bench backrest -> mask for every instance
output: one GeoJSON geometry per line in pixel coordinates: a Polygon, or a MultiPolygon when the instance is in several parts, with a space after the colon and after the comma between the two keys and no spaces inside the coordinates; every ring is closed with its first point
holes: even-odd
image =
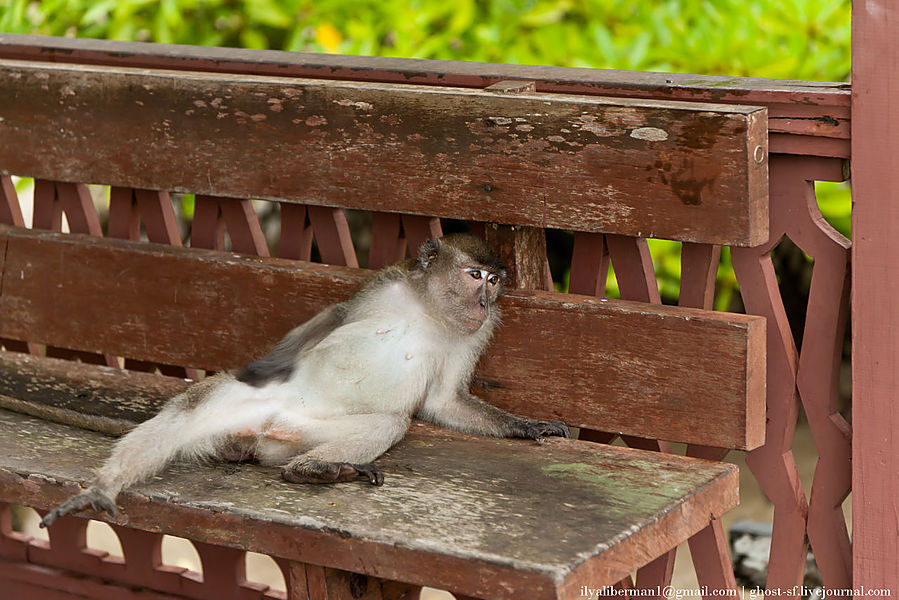
{"type": "MultiPolygon", "coordinates": [[[[366,272],[355,267],[343,214],[321,206],[373,210],[372,266],[401,257],[403,233],[411,246],[440,229],[440,218],[501,225],[482,229],[512,263],[518,286],[504,301],[505,321],[473,384],[481,396],[509,410],[604,431],[733,448],[760,446],[764,428],[764,321],[755,317],[541,291],[540,228],[559,228],[577,232],[572,270],[604,276],[606,246],[625,261],[645,259],[645,247],[627,236],[654,236],[685,241],[693,254],[711,256],[701,244],[755,245],[767,239],[766,111],[757,108],[533,93],[527,83],[500,84],[486,90],[161,70],[0,60],[0,173],[38,178],[42,205],[57,211],[39,222],[54,227],[64,210],[74,228],[95,237],[2,228],[0,234],[0,337],[148,361],[217,370],[236,367],[263,352],[293,325],[352,292],[366,272]],[[89,202],[84,187],[54,181],[113,185],[112,203],[133,212],[110,211],[109,231],[136,238],[136,214],[144,216],[150,240],[181,244],[179,239],[151,230],[150,223],[166,223],[165,195],[150,190],[198,193],[192,245],[219,246],[221,224],[228,224],[235,250],[266,254],[250,204],[230,198],[262,198],[280,202],[282,214],[281,256],[306,257],[314,233],[323,259],[335,254],[346,267],[98,238],[99,223],[76,222],[89,202]],[[199,226],[200,212],[211,210],[212,228],[199,226]]],[[[7,208],[14,202],[8,185],[3,189],[7,208]]]]}

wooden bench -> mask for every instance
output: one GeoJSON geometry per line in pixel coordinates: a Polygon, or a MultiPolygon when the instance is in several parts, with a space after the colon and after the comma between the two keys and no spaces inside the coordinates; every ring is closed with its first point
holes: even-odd
{"type": "Polygon", "coordinates": [[[751,107],[536,93],[528,82],[500,82],[486,90],[117,66],[111,57],[69,64],[0,58],[0,174],[0,308],[0,503],[0,578],[13,594],[65,592],[91,597],[276,598],[280,594],[243,580],[243,551],[269,553],[285,572],[289,598],[412,598],[421,584],[447,589],[461,597],[563,599],[628,580],[632,571],[651,563],[638,585],[671,577],[672,548],[703,531],[696,548],[719,567],[716,585],[733,587],[718,517],[738,503],[736,467],[705,459],[762,445],[765,420],[765,319],[708,311],[719,245],[755,245],[767,239],[766,111],[751,107]],[[108,454],[114,435],[149,417],[202,370],[233,369],[260,355],[292,326],[351,293],[363,278],[343,209],[371,210],[369,267],[383,267],[449,226],[472,229],[496,246],[511,269],[513,287],[503,301],[504,321],[478,371],[474,391],[497,406],[538,419],[561,419],[580,430],[580,440],[548,439],[546,443],[473,437],[419,423],[379,462],[387,480],[381,489],[355,483],[299,487],[280,480],[276,469],[244,464],[178,465],[120,495],[121,517],[111,521],[122,543],[124,561],[84,549],[85,518],[63,517],[50,527],[50,544],[11,531],[8,515],[12,503],[45,510],[71,496],[108,454]],[[658,302],[644,238],[652,236],[684,241],[682,302],[699,308],[602,298],[610,255],[624,296],[658,302]],[[569,293],[547,292],[546,228],[575,231],[569,293]],[[204,564],[203,577],[159,564],[159,543],[164,532],[193,539],[204,564]],[[271,257],[249,197],[277,202],[280,208],[279,259],[271,257]],[[189,248],[182,247],[168,191],[197,193],[189,248]],[[34,229],[24,229],[9,175],[36,177],[34,229]],[[85,184],[112,185],[106,238],[85,184]],[[667,448],[655,439],[688,443],[688,457],[645,450],[667,448]],[[620,435],[636,449],[598,444],[620,435]],[[57,233],[64,212],[74,233],[57,233]],[[324,263],[311,263],[313,243],[324,263]]]}

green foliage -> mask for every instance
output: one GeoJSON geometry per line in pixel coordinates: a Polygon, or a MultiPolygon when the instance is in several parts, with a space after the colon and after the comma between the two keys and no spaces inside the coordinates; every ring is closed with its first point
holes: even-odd
{"type": "MultiPolygon", "coordinates": [[[[834,81],[847,81],[850,69],[850,0],[443,0],[40,0],[0,0],[0,31],[157,42],[440,59],[834,81]]],[[[844,236],[849,234],[850,203],[848,185],[818,184],[822,213],[844,236]]],[[[679,275],[679,244],[655,240],[650,244],[664,297],[676,298],[679,275]]],[[[719,276],[719,302],[737,289],[730,267],[724,266],[719,276]]]]}
{"type": "Polygon", "coordinates": [[[815,80],[846,80],[849,72],[849,0],[658,1],[634,0],[412,0],[163,0],[156,2],[145,0],[0,0],[0,31],[204,45],[219,45],[352,54],[698,73],[815,80]]]}

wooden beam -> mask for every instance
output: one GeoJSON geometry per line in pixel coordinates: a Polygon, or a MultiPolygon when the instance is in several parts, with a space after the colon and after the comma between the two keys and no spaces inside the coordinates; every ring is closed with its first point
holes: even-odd
{"type": "Polygon", "coordinates": [[[244,198],[259,198],[378,211],[401,212],[505,224],[605,232],[717,244],[754,245],[767,241],[767,126],[764,108],[535,93],[502,94],[471,89],[72,65],[0,60],[0,172],[50,179],[244,198]]]}
{"type": "Polygon", "coordinates": [[[4,34],[0,34],[0,57],[44,61],[251,74],[480,88],[508,80],[533,81],[538,92],[760,105],[768,108],[770,132],[781,139],[776,144],[780,152],[845,157],[849,156],[849,84],[841,82],[820,82],[596,69],[373,57],[202,47],[4,34]]]}
{"type": "MultiPolygon", "coordinates": [[[[764,425],[764,319],[755,317],[549,292],[512,291],[503,300],[504,322],[476,376],[475,392],[495,404],[511,411],[602,430],[730,448],[754,448],[762,442],[764,425]]],[[[0,228],[0,244],[8,238],[0,301],[0,337],[108,353],[148,361],[218,370],[238,367],[263,354],[289,330],[330,303],[347,298],[369,272],[365,270],[85,236],[0,228]]]]}
{"type": "Polygon", "coordinates": [[[899,256],[899,113],[896,109],[899,92],[899,43],[895,34],[899,27],[899,4],[858,0],[852,2],[852,196],[854,208],[852,214],[852,420],[853,588],[871,590],[899,590],[899,417],[899,404],[895,401],[899,380],[899,256]]]}

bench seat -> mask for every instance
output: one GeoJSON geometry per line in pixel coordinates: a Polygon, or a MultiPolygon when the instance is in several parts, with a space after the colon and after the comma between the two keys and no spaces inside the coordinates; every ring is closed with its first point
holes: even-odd
{"type": "MultiPolygon", "coordinates": [[[[293,485],[280,479],[278,469],[249,464],[173,465],[148,483],[132,487],[118,498],[129,527],[164,533],[403,582],[432,585],[476,597],[549,599],[582,597],[583,585],[591,589],[608,586],[700,530],[737,503],[737,468],[728,464],[553,437],[544,443],[469,436],[416,421],[403,441],[378,461],[387,479],[379,489],[360,481],[327,486],[293,485]]],[[[109,454],[114,437],[95,431],[117,432],[146,417],[149,409],[188,384],[179,379],[8,352],[0,353],[0,482],[6,500],[46,510],[74,493],[109,454]],[[104,413],[116,406],[115,419],[104,413]]]]}

